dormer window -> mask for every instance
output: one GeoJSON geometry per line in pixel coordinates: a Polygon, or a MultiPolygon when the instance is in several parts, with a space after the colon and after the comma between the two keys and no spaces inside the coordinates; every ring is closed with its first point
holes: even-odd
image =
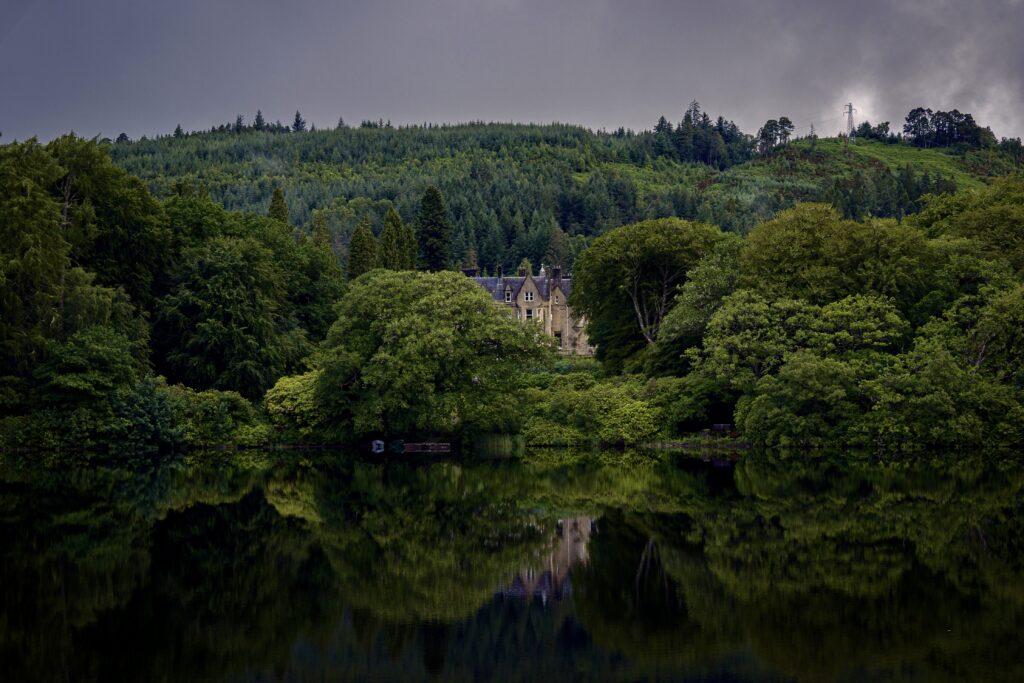
{"type": "Polygon", "coordinates": [[[504,300],[507,304],[512,302],[512,293],[511,289],[506,289],[504,295],[504,300]]]}
{"type": "Polygon", "coordinates": [[[560,300],[560,296],[556,294],[555,297],[555,303],[556,305],[561,303],[560,300]]]}
{"type": "Polygon", "coordinates": [[[534,293],[532,292],[526,292],[525,295],[525,301],[530,302],[534,301],[534,293]]]}

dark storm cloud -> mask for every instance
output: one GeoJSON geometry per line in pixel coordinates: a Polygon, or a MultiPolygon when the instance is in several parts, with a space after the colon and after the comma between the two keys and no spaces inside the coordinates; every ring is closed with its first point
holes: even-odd
{"type": "Polygon", "coordinates": [[[804,130],[812,121],[823,135],[841,129],[841,106],[851,100],[862,118],[899,122],[913,106],[969,111],[1000,135],[1022,136],[1024,100],[1024,1],[1015,0],[820,3],[773,0],[688,3],[659,0],[412,0],[367,2],[178,0],[169,3],[144,0],[7,0],[0,21],[0,127],[6,139],[53,135],[72,129],[82,135],[151,134],[228,122],[240,111],[250,120],[258,107],[270,119],[290,120],[296,108],[318,125],[380,117],[398,122],[493,120],[577,122],[592,127],[650,127],[660,113],[676,121],[691,98],[753,132],[766,118],[787,115],[804,130]]]}

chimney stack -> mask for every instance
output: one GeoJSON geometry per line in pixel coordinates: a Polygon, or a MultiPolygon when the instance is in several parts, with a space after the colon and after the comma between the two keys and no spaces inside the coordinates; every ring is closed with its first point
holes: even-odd
{"type": "Polygon", "coordinates": [[[501,265],[500,264],[496,266],[496,275],[500,280],[503,276],[503,269],[501,265]]]}
{"type": "Polygon", "coordinates": [[[562,278],[562,271],[561,266],[553,266],[551,270],[551,278],[555,283],[560,283],[562,278]]]}

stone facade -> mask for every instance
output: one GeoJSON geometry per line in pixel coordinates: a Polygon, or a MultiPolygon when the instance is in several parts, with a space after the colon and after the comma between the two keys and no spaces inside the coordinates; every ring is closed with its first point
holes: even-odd
{"type": "Polygon", "coordinates": [[[570,355],[593,355],[594,349],[589,344],[585,329],[585,319],[575,316],[568,304],[568,298],[571,292],[571,278],[561,276],[561,268],[552,268],[546,272],[543,266],[537,277],[523,271],[515,277],[505,277],[500,273],[495,277],[477,277],[475,270],[465,271],[467,275],[489,292],[494,300],[508,307],[512,315],[521,320],[531,320],[541,325],[545,333],[557,339],[559,352],[570,355]]]}

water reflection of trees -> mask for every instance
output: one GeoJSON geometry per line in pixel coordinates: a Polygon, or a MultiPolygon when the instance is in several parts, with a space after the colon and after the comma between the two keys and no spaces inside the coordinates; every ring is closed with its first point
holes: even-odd
{"type": "Polygon", "coordinates": [[[0,467],[0,657],[16,680],[211,680],[258,671],[280,678],[290,673],[358,681],[386,674],[408,679],[443,672],[444,678],[535,678],[542,672],[590,671],[596,677],[626,680],[653,673],[727,671],[740,679],[823,681],[881,678],[910,672],[924,680],[960,680],[980,671],[989,681],[1024,679],[1014,645],[1024,623],[1024,477],[1010,468],[902,466],[897,470],[823,460],[805,463],[750,455],[732,471],[637,458],[626,464],[380,465],[340,457],[314,466],[301,460],[236,459],[116,468],[0,467]],[[542,564],[553,548],[557,520],[575,515],[597,519],[583,563],[573,566],[571,599],[547,604],[495,594],[519,573],[542,564]]]}
{"type": "Polygon", "coordinates": [[[903,466],[895,471],[864,465],[842,465],[825,461],[803,464],[753,456],[736,467],[739,496],[688,514],[608,516],[612,531],[596,538],[590,552],[594,562],[604,557],[605,567],[593,565],[576,577],[578,615],[599,643],[639,661],[688,666],[749,646],[772,670],[805,681],[884,678],[912,671],[923,680],[954,681],[979,676],[985,680],[1021,680],[1024,673],[1011,644],[1024,625],[1022,521],[1022,475],[974,468],[968,476],[932,466],[903,466]],[[657,545],[661,571],[673,578],[668,590],[647,572],[640,591],[622,588],[635,580],[652,543],[657,545]],[[619,554],[600,547],[615,535],[619,554]]]}

